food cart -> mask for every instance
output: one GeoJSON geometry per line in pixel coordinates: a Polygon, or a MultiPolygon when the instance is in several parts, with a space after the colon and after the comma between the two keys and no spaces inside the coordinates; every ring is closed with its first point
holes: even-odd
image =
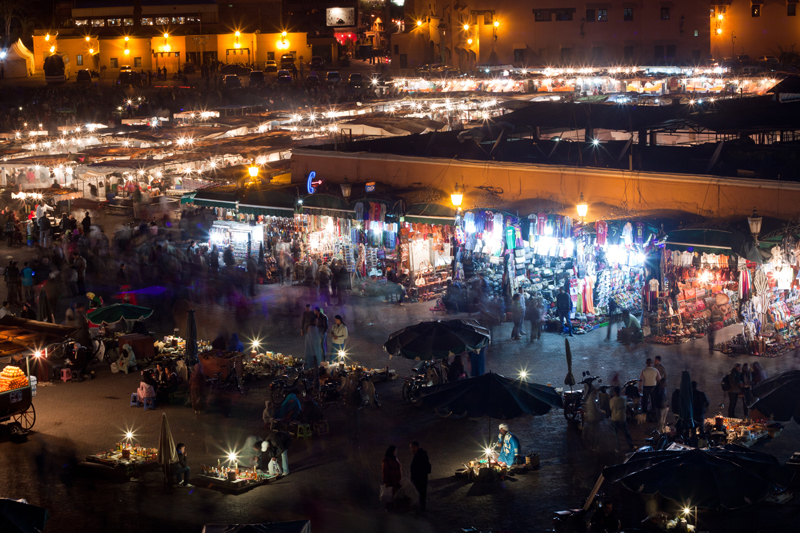
{"type": "Polygon", "coordinates": [[[243,369],[243,353],[239,352],[231,352],[223,350],[214,349],[197,354],[203,372],[212,388],[219,389],[223,389],[232,385],[236,387],[240,393],[244,394],[243,382],[242,378],[244,374],[243,369]]]}
{"type": "MultiPolygon", "coordinates": [[[[16,437],[24,437],[35,424],[36,415],[32,400],[35,393],[36,378],[31,379],[31,358],[36,365],[41,372],[47,363],[47,357],[58,351],[64,343],[69,341],[68,336],[76,330],[68,327],[9,316],[0,319],[0,393],[0,423],[9,423],[12,435],[16,437]],[[25,364],[25,372],[20,366],[24,358],[25,364]]],[[[40,378],[49,379],[49,370],[39,374],[40,378]]]]}
{"type": "Polygon", "coordinates": [[[270,475],[255,468],[245,469],[236,465],[224,466],[219,464],[215,467],[210,467],[205,465],[201,465],[201,471],[196,477],[201,480],[210,487],[216,488],[234,494],[240,494],[256,487],[264,485],[280,476],[270,475]]]}

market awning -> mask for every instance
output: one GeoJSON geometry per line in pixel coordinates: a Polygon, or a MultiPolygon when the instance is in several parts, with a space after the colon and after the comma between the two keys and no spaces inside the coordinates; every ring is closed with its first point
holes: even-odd
{"type": "Polygon", "coordinates": [[[197,191],[191,203],[199,206],[232,209],[237,207],[239,199],[236,191],[222,191],[209,188],[197,191]]]}
{"type": "Polygon", "coordinates": [[[295,195],[279,190],[260,190],[249,193],[239,204],[239,212],[247,214],[290,218],[294,216],[296,203],[295,195]]]}
{"type": "Polygon", "coordinates": [[[333,217],[350,219],[354,218],[355,212],[343,198],[325,194],[314,194],[304,197],[302,206],[304,214],[329,216],[333,217]]]}
{"type": "Polygon", "coordinates": [[[196,191],[182,195],[180,198],[180,203],[183,204],[188,203],[192,203],[196,194],[196,191]]]}
{"type": "Polygon", "coordinates": [[[411,223],[443,225],[454,225],[456,213],[454,209],[438,204],[422,203],[412,204],[405,215],[405,221],[411,223]]]}
{"type": "Polygon", "coordinates": [[[750,240],[743,234],[737,231],[729,231],[713,229],[697,228],[699,229],[686,229],[671,231],[666,238],[666,247],[669,249],[730,255],[735,254],[758,264],[763,264],[764,258],[758,251],[754,242],[750,240]]]}

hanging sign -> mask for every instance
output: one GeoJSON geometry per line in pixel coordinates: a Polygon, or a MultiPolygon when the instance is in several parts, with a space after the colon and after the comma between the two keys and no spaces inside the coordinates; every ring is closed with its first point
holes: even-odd
{"type": "Polygon", "coordinates": [[[309,174],[307,181],[307,190],[309,194],[314,194],[317,187],[323,183],[323,179],[316,179],[316,172],[312,170],[309,174]]]}
{"type": "Polygon", "coordinates": [[[365,188],[367,193],[376,191],[375,190],[375,182],[367,182],[365,188]]]}

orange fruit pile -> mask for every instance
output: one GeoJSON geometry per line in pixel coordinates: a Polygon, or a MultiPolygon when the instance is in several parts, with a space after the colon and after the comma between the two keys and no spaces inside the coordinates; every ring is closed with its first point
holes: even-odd
{"type": "Polygon", "coordinates": [[[21,369],[15,366],[6,366],[0,373],[0,392],[24,387],[29,385],[28,379],[24,374],[21,369]]]}

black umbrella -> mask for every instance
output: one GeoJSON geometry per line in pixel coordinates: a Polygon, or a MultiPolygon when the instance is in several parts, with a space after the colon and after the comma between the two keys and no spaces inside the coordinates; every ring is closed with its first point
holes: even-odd
{"type": "Polygon", "coordinates": [[[45,508],[35,506],[27,504],[24,500],[0,499],[0,531],[7,533],[32,533],[42,531],[49,518],[49,514],[45,508]]]}
{"type": "Polygon", "coordinates": [[[428,321],[404,328],[391,334],[388,340],[384,345],[384,349],[392,356],[401,356],[408,359],[421,360],[443,359],[452,355],[472,351],[478,351],[489,343],[490,337],[489,330],[481,326],[474,320],[465,319],[428,321]]]}
{"type": "Polygon", "coordinates": [[[195,319],[195,310],[190,308],[187,319],[186,336],[185,359],[188,364],[193,364],[198,361],[197,352],[197,329],[195,319]]]}
{"type": "Polygon", "coordinates": [[[778,421],[788,421],[794,417],[795,422],[800,423],[800,370],[793,370],[765,380],[751,390],[751,394],[758,399],[749,407],[762,414],[766,418],[770,417],[778,421]]]}
{"type": "Polygon", "coordinates": [[[693,415],[693,387],[692,389],[690,374],[687,369],[682,372],[679,396],[679,423],[681,428],[688,429],[696,427],[693,415]]]}
{"type": "Polygon", "coordinates": [[[572,355],[570,345],[568,339],[565,339],[565,346],[568,371],[564,381],[565,385],[569,385],[571,389],[576,383],[572,371],[572,355]]]}
{"type": "Polygon", "coordinates": [[[471,417],[487,416],[505,420],[515,418],[524,414],[541,415],[548,413],[552,407],[562,407],[562,397],[551,387],[527,382],[520,379],[513,380],[494,373],[489,373],[478,377],[451,382],[427,388],[422,398],[423,404],[433,408],[447,406],[453,413],[466,413],[471,417]]]}
{"type": "MultiPolygon", "coordinates": [[[[39,321],[55,323],[54,317],[46,295],[44,289],[42,289],[39,294],[38,311],[37,313],[39,321]]],[[[49,284],[52,281],[48,281],[49,284]]]]}
{"type": "Polygon", "coordinates": [[[727,445],[719,448],[635,452],[625,463],[605,468],[603,472],[604,479],[614,482],[622,482],[625,487],[632,491],[649,495],[658,493],[664,497],[676,501],[689,508],[724,509],[736,509],[760,501],[777,491],[785,490],[794,475],[792,471],[778,464],[777,459],[770,455],[753,451],[738,445],[727,445]]]}

